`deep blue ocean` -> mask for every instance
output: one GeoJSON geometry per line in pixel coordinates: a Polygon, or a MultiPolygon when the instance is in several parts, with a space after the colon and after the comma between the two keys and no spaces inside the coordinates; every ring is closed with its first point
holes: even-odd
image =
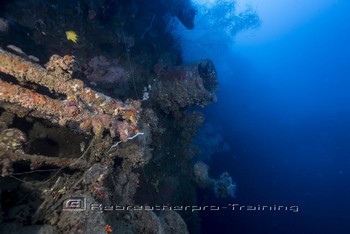
{"type": "MultiPolygon", "coordinates": [[[[211,168],[209,172],[212,177],[218,177],[224,170],[229,173],[237,185],[236,198],[217,199],[211,191],[201,189],[198,199],[200,204],[228,207],[217,211],[200,211],[202,233],[350,233],[350,68],[350,1],[334,1],[311,16],[303,18],[300,22],[289,29],[261,41],[264,27],[274,27],[264,24],[264,17],[261,26],[245,39],[255,42],[245,43],[244,35],[227,50],[211,58],[217,67],[219,83],[218,101],[205,109],[206,122],[212,129],[210,134],[216,135],[221,144],[226,144],[226,150],[215,150],[204,158],[211,168]],[[284,206],[279,211],[276,206],[284,206]],[[262,210],[262,206],[269,207],[262,210]]],[[[286,14],[295,14],[292,6],[286,14]]],[[[258,6],[256,10],[259,15],[258,6]]]]}

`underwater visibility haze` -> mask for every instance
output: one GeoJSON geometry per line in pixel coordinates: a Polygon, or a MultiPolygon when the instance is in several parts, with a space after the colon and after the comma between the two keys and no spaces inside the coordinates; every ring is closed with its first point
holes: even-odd
{"type": "MultiPolygon", "coordinates": [[[[350,92],[350,31],[349,16],[350,4],[346,1],[260,1],[249,1],[261,19],[261,27],[238,34],[234,45],[230,49],[214,58],[219,78],[218,102],[206,108],[206,121],[217,128],[216,132],[230,148],[229,152],[218,151],[211,156],[211,167],[214,173],[226,168],[238,186],[236,199],[221,202],[249,206],[254,206],[252,210],[264,205],[269,206],[278,205],[289,206],[288,211],[247,211],[247,206],[241,211],[229,211],[203,214],[204,233],[214,233],[216,229],[226,233],[350,233],[349,216],[350,147],[349,142],[350,92]],[[298,206],[298,211],[290,210],[291,206],[298,206]]],[[[203,203],[208,201],[204,192],[203,203]]]]}
{"type": "Polygon", "coordinates": [[[76,0],[2,0],[0,6],[0,233],[245,233],[339,233],[350,234],[350,142],[350,2],[345,0],[148,0],[76,0]]]}

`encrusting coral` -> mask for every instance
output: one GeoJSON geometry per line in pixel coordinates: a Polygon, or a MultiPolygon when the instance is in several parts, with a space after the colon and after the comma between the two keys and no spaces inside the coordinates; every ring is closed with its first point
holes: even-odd
{"type": "MultiPolygon", "coordinates": [[[[53,55],[45,68],[6,51],[0,49],[0,95],[0,102],[14,105],[18,108],[11,107],[8,111],[20,116],[30,116],[47,120],[53,124],[67,127],[75,131],[92,135],[97,139],[102,139],[104,132],[108,132],[111,138],[119,137],[120,142],[126,142],[140,132],[137,125],[141,109],[139,101],[131,101],[123,102],[109,97],[84,86],[83,80],[72,79],[74,61],[74,57],[53,55]],[[12,80],[5,76],[11,76],[12,80]]],[[[20,129],[6,129],[0,133],[2,177],[13,173],[12,164],[21,161],[28,161],[32,170],[37,169],[45,165],[85,170],[88,166],[84,160],[64,158],[47,157],[43,155],[25,153],[22,146],[26,141],[26,135],[20,129]]],[[[108,145],[100,143],[100,147],[96,147],[95,152],[104,152],[103,148],[98,151],[101,146],[108,149],[108,145]]]]}
{"type": "Polygon", "coordinates": [[[163,111],[176,115],[180,109],[195,105],[204,106],[216,100],[215,92],[216,92],[218,84],[216,71],[213,62],[208,59],[189,64],[173,67],[168,67],[160,62],[155,65],[154,69],[157,76],[157,81],[153,86],[152,93],[155,97],[163,111]]]}
{"type": "Polygon", "coordinates": [[[73,129],[79,130],[84,133],[89,133],[92,131],[97,136],[101,137],[104,130],[108,130],[111,136],[115,137],[118,133],[121,141],[127,141],[129,137],[137,133],[137,121],[139,117],[140,107],[140,101],[129,101],[126,103],[113,99],[103,94],[84,86],[83,81],[76,79],[72,79],[74,56],[68,56],[61,57],[57,55],[53,55],[45,68],[31,62],[25,60],[20,57],[0,49],[0,72],[16,78],[19,83],[33,83],[40,86],[45,87],[52,93],[64,94],[67,97],[63,100],[54,99],[26,87],[0,80],[0,101],[16,104],[29,111],[31,116],[43,118],[63,126],[67,126],[73,129]]]}
{"type": "MultiPolygon", "coordinates": [[[[192,28],[195,11],[189,0],[178,0],[126,1],[114,0],[70,1],[13,0],[0,5],[0,155],[1,181],[0,232],[5,233],[16,225],[16,233],[25,232],[27,226],[53,233],[103,233],[112,231],[116,233],[188,233],[187,228],[194,231],[198,223],[195,213],[186,211],[179,214],[173,210],[164,210],[157,212],[150,210],[116,210],[118,206],[152,207],[160,202],[171,205],[195,204],[195,187],[191,179],[193,154],[190,145],[197,128],[204,120],[203,116],[189,107],[206,105],[214,101],[217,84],[216,72],[212,61],[204,60],[184,66],[176,40],[166,29],[166,16],[176,16],[185,27],[192,28]],[[84,198],[86,206],[84,212],[71,212],[67,200],[74,198],[84,198]],[[108,211],[114,204],[114,212],[108,211]]],[[[220,188],[227,188],[225,182],[220,188]]]]}

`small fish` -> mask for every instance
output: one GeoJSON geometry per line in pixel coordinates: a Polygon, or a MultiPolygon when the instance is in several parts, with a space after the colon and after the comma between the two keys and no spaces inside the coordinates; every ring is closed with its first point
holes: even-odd
{"type": "Polygon", "coordinates": [[[74,42],[75,43],[77,43],[78,39],[78,35],[73,31],[68,31],[64,32],[66,33],[67,40],[70,40],[74,42]]]}

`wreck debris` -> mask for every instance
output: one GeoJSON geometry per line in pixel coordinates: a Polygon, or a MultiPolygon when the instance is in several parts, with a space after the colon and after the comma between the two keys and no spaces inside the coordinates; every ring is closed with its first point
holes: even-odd
{"type": "Polygon", "coordinates": [[[31,162],[30,165],[31,170],[37,169],[44,165],[55,166],[61,168],[66,166],[73,169],[78,169],[82,170],[87,168],[87,164],[83,161],[78,159],[60,158],[54,157],[49,157],[40,155],[26,154],[21,150],[13,151],[12,154],[6,154],[2,152],[0,154],[0,158],[3,166],[2,171],[2,177],[10,175],[13,171],[11,167],[14,162],[22,161],[26,161],[31,162]]]}
{"type": "Polygon", "coordinates": [[[40,155],[32,154],[28,154],[23,151],[22,147],[24,143],[26,143],[27,139],[26,135],[18,129],[12,128],[3,130],[0,134],[0,165],[2,165],[2,176],[4,177],[13,174],[13,169],[12,167],[13,163],[21,161],[30,162],[30,169],[33,170],[37,169],[45,165],[53,166],[61,168],[62,167],[68,167],[74,169],[78,169],[83,170],[87,168],[87,164],[84,160],[67,158],[49,157],[40,155]]]}
{"type": "Polygon", "coordinates": [[[161,64],[156,64],[154,70],[158,77],[158,81],[152,90],[161,108],[167,113],[171,113],[176,114],[180,109],[194,105],[204,106],[216,100],[215,92],[217,89],[218,84],[216,71],[213,63],[209,60],[203,60],[193,64],[179,66],[172,68],[167,68],[161,64]]]}
{"type": "MultiPolygon", "coordinates": [[[[216,81],[204,77],[196,65],[173,67],[181,62],[180,55],[170,34],[165,31],[165,15],[176,16],[188,29],[193,27],[194,10],[189,0],[185,2],[157,0],[148,2],[99,0],[83,1],[34,1],[16,0],[3,4],[0,21],[1,46],[7,51],[0,50],[0,139],[0,169],[4,177],[0,177],[1,182],[7,186],[1,187],[0,221],[10,224],[16,222],[20,225],[15,232],[25,232],[27,226],[53,233],[157,233],[188,233],[186,222],[173,210],[156,212],[149,210],[108,212],[92,210],[96,205],[151,206],[161,200],[170,205],[194,203],[194,187],[191,182],[187,156],[188,145],[200,118],[193,115],[175,119],[163,114],[158,108],[158,104],[166,111],[182,115],[185,108],[192,105],[203,105],[210,102],[216,81]],[[71,212],[66,209],[64,201],[73,197],[84,198],[87,209],[83,212],[71,212]],[[158,79],[151,72],[154,65],[161,54],[168,54],[171,59],[168,67],[160,72],[158,79]],[[79,34],[80,44],[69,43],[64,36],[64,30],[73,29],[79,34]],[[167,93],[176,84],[175,96],[156,96],[158,81],[167,93]],[[143,107],[147,109],[141,113],[140,101],[123,101],[139,94],[145,85],[143,107]],[[55,56],[48,57],[55,53],[72,54],[76,56],[55,56]],[[4,200],[11,195],[9,206],[4,200]],[[185,73],[193,68],[193,76],[185,73]],[[33,201],[33,205],[27,205],[29,198],[33,201]],[[47,65],[43,66],[43,61],[50,61],[47,65]],[[29,54],[38,55],[39,60],[29,54]],[[107,98],[106,93],[115,96],[107,98]],[[115,97],[122,98],[119,102],[115,97]],[[201,98],[201,92],[206,96],[201,98]]],[[[186,219],[196,225],[191,212],[186,219]]],[[[0,233],[7,233],[9,229],[0,227],[0,233]]]]}
{"type": "Polygon", "coordinates": [[[92,131],[98,137],[102,137],[104,130],[108,130],[112,138],[119,134],[120,140],[127,141],[128,137],[137,133],[137,121],[139,117],[140,107],[140,101],[131,101],[125,103],[111,98],[84,86],[83,81],[76,79],[72,79],[74,60],[74,56],[67,56],[61,57],[57,55],[53,55],[45,68],[0,49],[0,72],[11,76],[15,78],[22,84],[32,83],[49,89],[51,93],[62,94],[67,96],[64,100],[60,100],[54,99],[46,95],[19,85],[0,80],[0,101],[3,101],[18,105],[31,111],[30,115],[43,118],[62,126],[67,126],[75,130],[79,130],[84,133],[89,133],[92,131]]]}
{"type": "Polygon", "coordinates": [[[84,178],[82,184],[88,186],[90,193],[96,201],[100,202],[104,204],[111,204],[112,202],[110,189],[108,188],[107,183],[106,181],[108,176],[110,176],[112,171],[113,165],[114,164],[110,162],[106,162],[108,163],[102,164],[96,163],[85,172],[84,178]]]}

